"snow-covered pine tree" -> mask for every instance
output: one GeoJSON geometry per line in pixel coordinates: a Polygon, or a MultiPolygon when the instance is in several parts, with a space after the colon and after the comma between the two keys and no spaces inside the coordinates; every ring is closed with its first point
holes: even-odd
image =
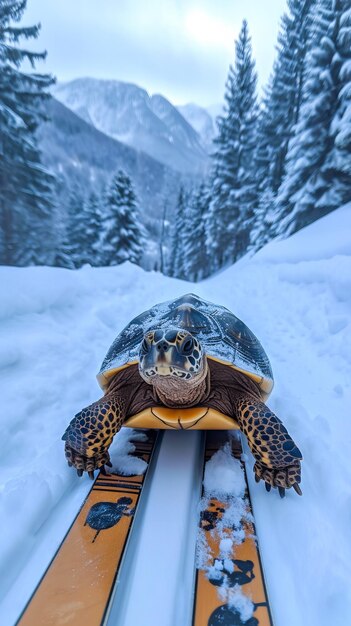
{"type": "Polygon", "coordinates": [[[171,243],[168,257],[167,270],[168,275],[181,278],[184,278],[184,249],[185,227],[185,218],[188,202],[188,196],[182,184],[179,189],[177,202],[175,219],[171,231],[171,243]]]}
{"type": "Polygon", "coordinates": [[[67,245],[69,252],[69,257],[75,268],[81,267],[85,261],[86,251],[86,238],[85,227],[86,225],[83,218],[84,212],[83,208],[84,206],[85,200],[79,188],[74,187],[69,195],[68,208],[67,235],[67,245]]]}
{"type": "Polygon", "coordinates": [[[265,92],[259,117],[257,136],[256,169],[260,192],[268,187],[276,194],[280,186],[286,170],[286,157],[289,141],[293,134],[293,129],[299,118],[302,101],[302,90],[306,73],[306,56],[310,47],[313,36],[313,19],[316,0],[288,0],[288,11],[283,15],[277,46],[278,54],[268,86],[265,92]]]}
{"type": "Polygon", "coordinates": [[[62,267],[68,269],[74,269],[76,267],[71,255],[70,244],[68,237],[68,232],[65,227],[60,240],[56,240],[56,244],[54,253],[53,258],[53,265],[56,267],[62,267]]]}
{"type": "Polygon", "coordinates": [[[103,265],[116,265],[128,260],[136,264],[140,264],[143,252],[145,240],[145,233],[140,221],[139,210],[138,212],[137,201],[132,182],[128,175],[123,170],[118,170],[117,174],[115,175],[107,192],[102,210],[101,261],[103,265]]]}
{"type": "Polygon", "coordinates": [[[100,266],[100,250],[101,228],[102,222],[100,202],[98,195],[92,191],[88,198],[85,199],[83,206],[81,225],[83,232],[84,230],[83,244],[83,248],[81,252],[81,260],[82,264],[90,264],[93,266],[100,266]]]}
{"type": "Polygon", "coordinates": [[[193,191],[189,199],[187,210],[185,214],[184,243],[183,241],[183,272],[185,279],[196,282],[209,275],[209,270],[208,266],[209,262],[206,249],[205,215],[207,214],[209,200],[206,187],[203,182],[199,187],[193,191]]]}
{"type": "Polygon", "coordinates": [[[84,200],[78,186],[74,185],[69,194],[68,199],[64,207],[61,207],[61,215],[64,216],[63,222],[60,226],[55,249],[55,254],[53,261],[54,266],[64,267],[70,269],[74,269],[79,268],[83,264],[82,259],[84,240],[84,228],[82,222],[82,216],[84,200]]]}
{"type": "Polygon", "coordinates": [[[274,227],[276,212],[274,192],[268,187],[261,191],[257,208],[255,210],[252,226],[250,233],[250,244],[249,249],[257,251],[272,239],[272,231],[274,227]]]}
{"type": "Polygon", "coordinates": [[[340,206],[351,199],[351,11],[350,0],[320,0],[319,9],[315,22],[316,33],[315,44],[308,58],[309,67],[304,88],[300,119],[295,129],[295,136],[290,140],[287,160],[287,174],[279,191],[278,199],[279,219],[276,229],[276,234],[290,234],[340,206]]]}
{"type": "Polygon", "coordinates": [[[216,146],[211,186],[211,200],[206,222],[208,252],[212,262],[212,271],[228,263],[232,263],[244,253],[248,246],[250,228],[254,208],[257,203],[257,187],[255,179],[254,158],[256,146],[256,128],[258,112],[256,90],[257,77],[252,56],[251,42],[246,21],[244,20],[239,37],[235,45],[236,53],[234,67],[230,66],[225,93],[226,106],[224,115],[217,119],[219,135],[215,141],[216,146]]]}
{"type": "Polygon", "coordinates": [[[0,0],[0,180],[1,184],[0,225],[0,262],[6,264],[26,265],[40,263],[50,263],[53,257],[53,230],[51,222],[52,202],[51,189],[54,179],[43,167],[40,162],[40,154],[35,142],[35,131],[43,116],[42,103],[48,96],[46,90],[54,82],[51,76],[37,73],[23,73],[19,68],[26,59],[34,69],[36,61],[45,59],[46,53],[35,53],[19,47],[18,42],[22,39],[37,38],[40,26],[23,27],[16,25],[22,18],[26,5],[26,0],[0,0]]]}

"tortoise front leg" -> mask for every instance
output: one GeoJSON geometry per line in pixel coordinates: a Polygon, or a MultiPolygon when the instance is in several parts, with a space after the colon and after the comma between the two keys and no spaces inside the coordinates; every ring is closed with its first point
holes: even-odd
{"type": "Polygon", "coordinates": [[[113,394],[108,394],[96,402],[83,409],[71,421],[62,438],[65,442],[65,455],[69,465],[77,469],[78,476],[82,476],[83,471],[87,471],[90,477],[94,478],[94,470],[100,468],[104,471],[104,465],[111,465],[108,449],[112,442],[114,435],[121,429],[125,416],[125,403],[122,398],[113,394]]]}
{"type": "Polygon", "coordinates": [[[254,468],[256,482],[264,479],[268,492],[272,487],[278,487],[281,496],[285,496],[285,489],[293,487],[298,494],[303,495],[299,486],[301,479],[301,471],[300,462],[302,458],[302,454],[279,419],[264,403],[250,397],[241,397],[234,402],[239,426],[246,436],[251,450],[256,460],[254,468]]]}

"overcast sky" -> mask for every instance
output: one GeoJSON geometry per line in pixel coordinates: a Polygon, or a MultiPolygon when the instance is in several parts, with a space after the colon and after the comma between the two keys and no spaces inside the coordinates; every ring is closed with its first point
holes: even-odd
{"type": "Polygon", "coordinates": [[[206,106],[222,101],[229,65],[234,59],[234,39],[238,36],[243,18],[248,20],[259,77],[259,82],[262,86],[267,80],[273,64],[280,18],[286,8],[286,0],[28,0],[27,8],[24,15],[23,24],[31,24],[41,21],[42,29],[38,42],[31,43],[31,49],[41,50],[46,49],[48,53],[47,62],[38,64],[37,70],[51,72],[61,81],[86,76],[121,80],[138,84],[150,93],[161,93],[175,104],[194,102],[206,106]]]}

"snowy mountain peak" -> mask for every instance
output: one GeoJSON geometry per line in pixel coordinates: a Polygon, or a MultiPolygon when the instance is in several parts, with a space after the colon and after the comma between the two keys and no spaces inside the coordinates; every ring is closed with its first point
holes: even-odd
{"type": "Polygon", "coordinates": [[[206,109],[194,103],[190,103],[178,106],[177,109],[181,114],[197,132],[201,138],[203,144],[207,151],[211,151],[211,147],[216,131],[214,119],[206,109]]]}
{"type": "Polygon", "coordinates": [[[150,99],[151,108],[157,117],[164,122],[167,127],[171,131],[172,135],[177,137],[183,141],[185,145],[194,149],[195,151],[199,149],[199,135],[197,131],[179,111],[179,110],[170,103],[163,95],[155,94],[150,99]]]}
{"type": "Polygon", "coordinates": [[[197,132],[168,100],[161,95],[150,96],[147,91],[133,84],[114,80],[105,80],[90,78],[79,78],[72,81],[58,84],[53,91],[54,96],[83,119],[105,134],[146,153],[161,162],[181,171],[199,173],[206,168],[207,156],[197,132]]]}

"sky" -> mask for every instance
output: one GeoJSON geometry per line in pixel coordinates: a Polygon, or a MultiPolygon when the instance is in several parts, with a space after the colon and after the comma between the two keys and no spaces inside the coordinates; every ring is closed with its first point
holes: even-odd
{"type": "Polygon", "coordinates": [[[53,73],[61,82],[84,76],[118,80],[134,83],[146,89],[150,94],[160,93],[177,105],[192,102],[205,106],[222,102],[229,65],[234,62],[234,41],[238,36],[243,18],[247,19],[261,88],[267,81],[273,65],[280,18],[286,8],[287,0],[58,0],[28,0],[22,23],[27,25],[40,22],[42,26],[40,35],[37,41],[30,42],[30,49],[41,50],[46,49],[48,53],[46,63],[38,63],[37,70],[53,73]]]}

